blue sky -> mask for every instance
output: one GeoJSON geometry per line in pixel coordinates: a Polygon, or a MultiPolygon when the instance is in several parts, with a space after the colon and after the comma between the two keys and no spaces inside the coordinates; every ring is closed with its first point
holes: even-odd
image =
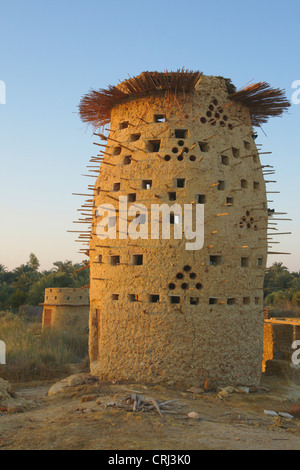
{"type": "MultiPolygon", "coordinates": [[[[146,70],[176,70],[182,67],[201,71],[205,74],[229,77],[238,88],[251,81],[268,81],[272,86],[286,89],[287,98],[292,99],[292,82],[300,79],[299,34],[300,0],[276,1],[262,0],[249,2],[216,0],[212,2],[167,0],[138,1],[66,0],[41,1],[35,0],[1,0],[0,5],[0,79],[6,83],[6,105],[0,104],[0,216],[1,220],[0,241],[0,262],[11,269],[27,261],[32,251],[40,260],[42,269],[49,269],[54,261],[67,259],[82,261],[74,235],[66,230],[74,230],[81,198],[72,196],[72,192],[84,192],[89,178],[82,177],[90,156],[95,154],[91,128],[87,128],[78,117],[78,105],[81,97],[91,89],[103,88],[146,70]]],[[[292,104],[288,114],[281,118],[273,118],[260,130],[257,142],[263,144],[264,151],[273,151],[272,155],[263,157],[261,161],[275,166],[277,184],[269,184],[270,190],[282,191],[273,195],[270,206],[287,213],[292,222],[280,222],[280,231],[293,231],[292,235],[281,237],[280,251],[292,252],[291,256],[269,256],[269,263],[281,261],[292,270],[300,271],[299,156],[300,105],[292,104]]]]}

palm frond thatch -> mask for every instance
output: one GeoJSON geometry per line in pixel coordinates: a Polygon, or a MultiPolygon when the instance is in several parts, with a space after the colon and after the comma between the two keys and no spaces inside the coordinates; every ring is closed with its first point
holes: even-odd
{"type": "Polygon", "coordinates": [[[185,69],[181,69],[174,72],[142,72],[139,76],[127,79],[117,86],[110,86],[106,89],[101,89],[98,91],[93,90],[82,98],[79,107],[79,112],[83,122],[91,123],[96,127],[100,127],[110,122],[110,113],[113,106],[123,100],[130,97],[136,97],[145,95],[150,92],[160,92],[176,91],[189,92],[193,91],[202,74],[201,72],[192,72],[185,69]]]}
{"type": "Polygon", "coordinates": [[[229,98],[234,101],[239,102],[248,107],[251,115],[252,123],[255,126],[259,126],[263,123],[267,122],[269,117],[281,116],[286,109],[290,106],[290,102],[286,98],[284,90],[272,88],[267,82],[260,82],[249,86],[229,95],[229,98]]]}
{"type": "MultiPolygon", "coordinates": [[[[188,92],[193,92],[197,83],[200,79],[202,75],[200,71],[194,72],[184,69],[179,69],[175,72],[143,72],[139,76],[130,78],[115,86],[109,85],[107,89],[92,90],[82,98],[79,107],[79,113],[83,122],[90,123],[97,127],[102,127],[110,122],[111,109],[117,104],[129,98],[133,98],[145,96],[149,93],[188,92]]],[[[244,88],[228,95],[230,100],[241,103],[249,108],[253,126],[259,126],[267,121],[270,116],[280,116],[291,105],[285,96],[284,90],[271,88],[269,84],[265,82],[260,82],[244,88]]],[[[232,85],[230,89],[227,86],[228,92],[235,90],[232,85]]]]}

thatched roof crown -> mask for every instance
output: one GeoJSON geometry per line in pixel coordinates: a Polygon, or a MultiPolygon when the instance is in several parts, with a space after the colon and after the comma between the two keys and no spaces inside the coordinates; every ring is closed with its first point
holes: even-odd
{"type": "MultiPolygon", "coordinates": [[[[136,98],[144,96],[148,94],[174,92],[183,92],[187,93],[194,92],[197,84],[201,78],[202,73],[182,69],[175,72],[143,72],[139,76],[127,79],[115,87],[111,85],[106,89],[92,90],[82,98],[79,107],[79,113],[83,122],[91,123],[96,127],[102,127],[110,122],[111,109],[117,104],[131,98],[136,98]]],[[[289,101],[286,99],[284,90],[271,88],[269,84],[265,82],[260,82],[237,91],[230,81],[231,80],[225,79],[228,92],[228,99],[234,101],[239,102],[248,107],[251,115],[253,125],[256,126],[266,122],[270,116],[280,116],[290,105],[289,101]]]]}

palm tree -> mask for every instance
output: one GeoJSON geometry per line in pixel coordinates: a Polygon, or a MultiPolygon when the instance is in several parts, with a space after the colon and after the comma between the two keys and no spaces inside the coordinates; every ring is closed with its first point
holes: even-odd
{"type": "Polygon", "coordinates": [[[32,267],[27,264],[26,265],[22,264],[21,265],[13,270],[14,280],[13,285],[14,287],[23,291],[27,291],[31,285],[38,277],[38,273],[32,269],[32,267]]]}
{"type": "Polygon", "coordinates": [[[287,267],[284,266],[282,262],[274,262],[273,265],[266,270],[265,280],[264,284],[266,296],[272,292],[287,289],[292,279],[292,276],[289,271],[287,267]]]}
{"type": "Polygon", "coordinates": [[[65,262],[59,261],[54,262],[53,265],[56,267],[55,272],[59,272],[64,273],[70,275],[73,273],[74,269],[72,262],[73,261],[66,260],[65,262]]]}

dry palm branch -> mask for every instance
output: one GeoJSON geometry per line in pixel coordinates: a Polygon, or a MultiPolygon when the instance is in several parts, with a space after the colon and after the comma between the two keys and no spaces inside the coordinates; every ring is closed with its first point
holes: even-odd
{"type": "MultiPolygon", "coordinates": [[[[186,69],[180,69],[175,72],[150,72],[146,71],[135,77],[130,78],[115,86],[109,85],[107,89],[92,90],[87,94],[83,96],[79,106],[79,113],[83,122],[90,123],[96,128],[102,127],[109,123],[111,118],[111,111],[114,106],[126,100],[147,96],[147,94],[162,94],[182,92],[187,93],[195,92],[195,88],[202,76],[202,72],[197,71],[193,72],[186,69]]],[[[259,126],[267,121],[270,116],[280,116],[291,105],[285,96],[285,91],[277,88],[272,88],[267,82],[259,82],[232,93],[229,92],[236,88],[232,85],[229,90],[228,100],[238,102],[249,108],[253,126],[259,126]]],[[[197,91],[201,93],[200,86],[197,91]]],[[[225,79],[228,87],[228,79],[225,79]]]]}
{"type": "Polygon", "coordinates": [[[181,412],[180,410],[184,404],[177,402],[177,399],[162,401],[155,400],[154,398],[147,398],[142,395],[135,393],[130,394],[132,395],[128,395],[118,402],[110,402],[106,404],[106,407],[116,407],[128,411],[132,412],[132,411],[136,412],[140,411],[145,412],[149,412],[153,411],[158,413],[162,418],[164,413],[169,413],[176,414],[181,412]]]}
{"type": "Polygon", "coordinates": [[[253,126],[259,126],[263,123],[267,122],[269,117],[276,117],[281,116],[284,111],[290,106],[290,102],[286,98],[284,90],[272,88],[267,82],[259,82],[234,93],[229,95],[229,98],[234,101],[241,103],[249,109],[251,116],[253,126]]]}

